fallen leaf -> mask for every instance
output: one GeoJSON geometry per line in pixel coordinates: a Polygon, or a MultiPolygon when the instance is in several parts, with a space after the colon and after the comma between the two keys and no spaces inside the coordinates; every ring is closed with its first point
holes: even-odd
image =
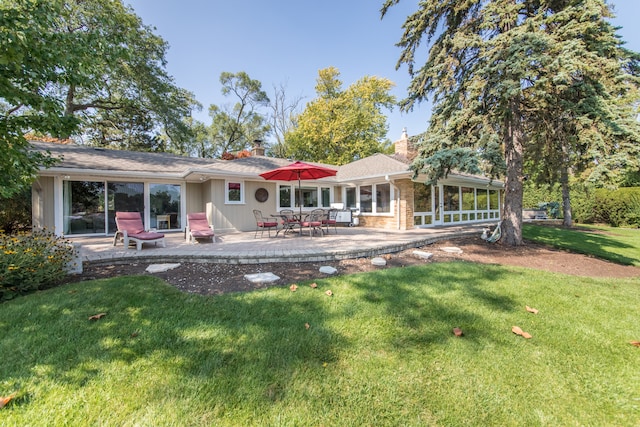
{"type": "Polygon", "coordinates": [[[0,408],[2,408],[8,404],[15,396],[16,395],[9,395],[11,396],[1,397],[0,398],[0,408]]]}
{"type": "Polygon", "coordinates": [[[292,284],[290,287],[290,289],[293,293],[294,292],[297,290],[298,286],[296,284],[292,284]]]}
{"type": "Polygon", "coordinates": [[[463,335],[463,331],[459,328],[457,328],[457,327],[453,329],[453,332],[455,336],[460,337],[463,335]]]}
{"type": "Polygon", "coordinates": [[[513,326],[511,331],[517,335],[524,337],[526,339],[528,339],[532,338],[532,335],[527,332],[523,331],[520,327],[516,326],[513,326]]]}
{"type": "Polygon", "coordinates": [[[637,347],[640,347],[640,341],[631,341],[630,344],[637,347]]]}
{"type": "Polygon", "coordinates": [[[305,329],[308,329],[306,330],[310,329],[310,324],[309,323],[305,323],[305,329]]]}
{"type": "Polygon", "coordinates": [[[88,320],[97,320],[105,316],[106,316],[107,313],[100,313],[89,317],[88,320]]]}
{"type": "Polygon", "coordinates": [[[325,293],[326,295],[330,296],[334,295],[333,294],[331,290],[327,290],[325,293]]]}
{"type": "Polygon", "coordinates": [[[311,283],[310,286],[310,287],[315,289],[316,288],[318,287],[317,283],[313,282],[315,283],[311,283]]]}
{"type": "Polygon", "coordinates": [[[527,311],[534,314],[538,314],[539,312],[540,311],[536,309],[528,306],[525,306],[526,310],[527,311]]]}

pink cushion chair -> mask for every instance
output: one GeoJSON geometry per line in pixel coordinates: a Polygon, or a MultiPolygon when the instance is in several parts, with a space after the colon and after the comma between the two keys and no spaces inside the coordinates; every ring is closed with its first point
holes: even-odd
{"type": "Polygon", "coordinates": [[[301,223],[301,230],[308,228],[310,237],[313,237],[314,231],[319,231],[320,235],[323,236],[323,226],[322,219],[324,216],[324,211],[321,209],[314,209],[311,213],[306,216],[301,223]]]}
{"type": "Polygon", "coordinates": [[[257,233],[260,229],[261,233],[261,238],[265,229],[267,229],[270,238],[270,230],[274,228],[277,232],[278,224],[278,219],[274,217],[268,217],[264,216],[260,210],[252,210],[256,221],[256,231],[254,237],[255,238],[257,237],[257,233]]]}
{"type": "Polygon", "coordinates": [[[329,233],[329,227],[333,227],[336,234],[337,234],[337,218],[338,210],[336,209],[329,209],[329,210],[323,218],[321,223],[325,226],[327,234],[329,233]]]}
{"type": "Polygon", "coordinates": [[[121,238],[124,242],[125,248],[128,248],[131,244],[135,244],[138,251],[141,250],[143,243],[154,243],[157,247],[157,243],[160,242],[164,248],[166,246],[163,233],[151,232],[145,230],[143,224],[140,212],[116,212],[115,219],[118,230],[115,232],[113,245],[116,246],[118,239],[121,238]]]}
{"type": "Polygon", "coordinates": [[[215,243],[215,236],[213,228],[209,223],[206,216],[206,213],[202,212],[203,213],[191,213],[187,214],[187,226],[185,230],[186,238],[189,243],[194,243],[198,239],[210,239],[215,243]]]}

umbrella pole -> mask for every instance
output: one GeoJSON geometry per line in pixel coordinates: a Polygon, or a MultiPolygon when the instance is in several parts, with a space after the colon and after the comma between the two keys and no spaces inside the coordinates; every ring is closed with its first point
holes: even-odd
{"type": "Polygon", "coordinates": [[[298,172],[298,183],[299,203],[300,221],[302,221],[302,205],[303,203],[301,189],[301,185],[300,172],[298,172]]]}
{"type": "Polygon", "coordinates": [[[299,206],[299,210],[300,214],[299,219],[299,228],[300,236],[302,236],[302,220],[303,222],[302,213],[302,205],[303,203],[301,189],[301,185],[300,172],[299,170],[297,174],[298,176],[298,180],[299,206]]]}

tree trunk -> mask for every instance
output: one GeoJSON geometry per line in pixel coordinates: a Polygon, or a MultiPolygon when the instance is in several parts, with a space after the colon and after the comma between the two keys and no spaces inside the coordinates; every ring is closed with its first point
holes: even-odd
{"type": "Polygon", "coordinates": [[[572,227],[573,224],[572,219],[572,214],[569,183],[568,171],[565,165],[563,164],[561,174],[562,200],[563,214],[563,226],[568,227],[572,227]]]}
{"type": "Polygon", "coordinates": [[[560,177],[562,192],[563,225],[564,227],[572,227],[572,217],[569,182],[569,170],[567,165],[569,164],[569,147],[568,149],[566,138],[562,138],[562,153],[561,172],[560,177]]]}
{"type": "Polygon", "coordinates": [[[523,138],[520,120],[520,116],[517,105],[517,101],[512,101],[510,117],[506,119],[505,128],[505,142],[504,140],[506,166],[505,191],[502,221],[503,243],[512,246],[518,246],[523,244],[522,235],[523,182],[523,138]]]}

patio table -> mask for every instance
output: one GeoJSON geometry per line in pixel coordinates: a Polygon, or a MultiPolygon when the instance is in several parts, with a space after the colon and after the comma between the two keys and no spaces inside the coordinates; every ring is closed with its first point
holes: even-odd
{"type": "Polygon", "coordinates": [[[300,220],[297,215],[293,214],[283,213],[277,213],[272,215],[272,216],[281,218],[283,227],[276,231],[276,238],[281,231],[283,232],[283,238],[289,232],[294,232],[296,227],[299,227],[299,232],[301,235],[302,231],[300,220]]]}

